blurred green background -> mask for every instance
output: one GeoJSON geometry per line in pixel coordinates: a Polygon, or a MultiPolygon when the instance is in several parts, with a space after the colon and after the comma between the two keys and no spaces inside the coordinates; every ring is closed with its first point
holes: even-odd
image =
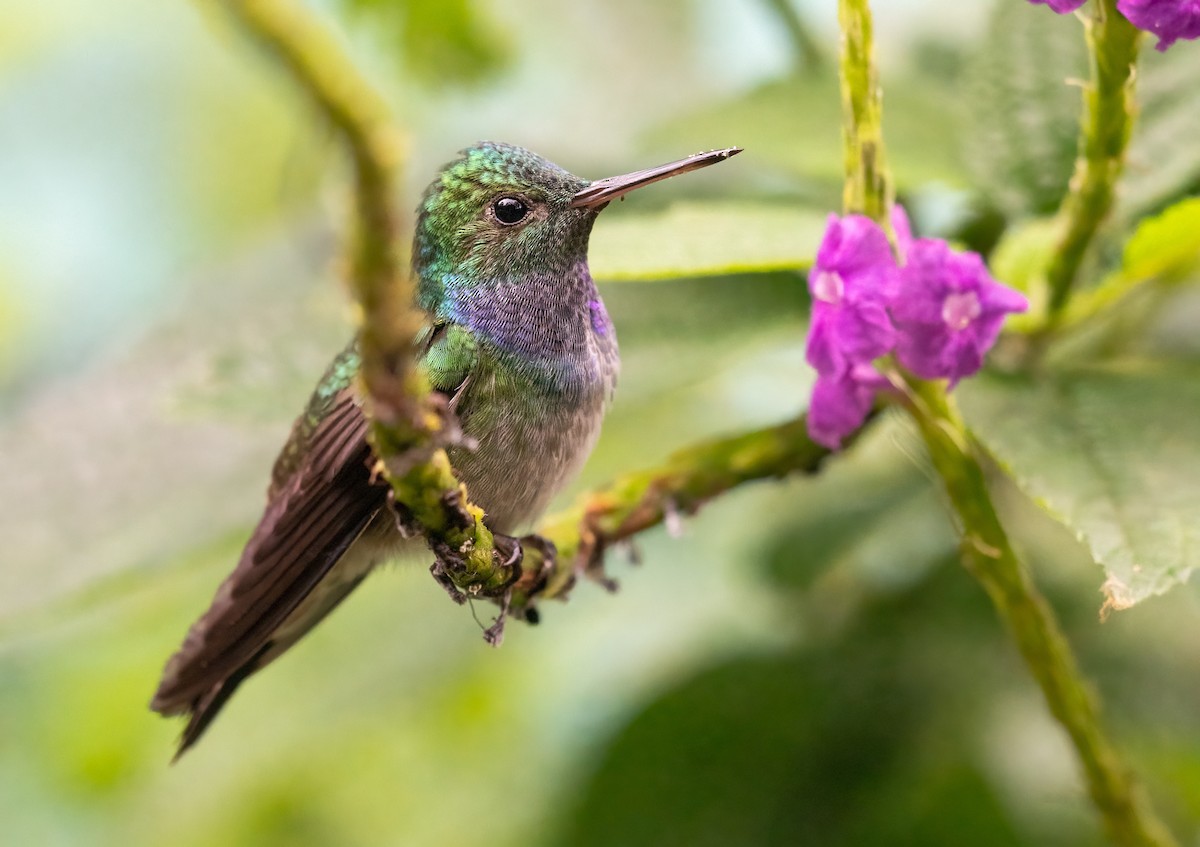
{"type": "MultiPolygon", "coordinates": [[[[488,650],[470,613],[449,603],[420,563],[386,569],[292,654],[246,686],[195,752],[168,768],[177,726],[146,709],[163,663],[232,565],[260,510],[270,461],[317,376],[348,334],[349,312],[337,282],[337,237],[348,197],[330,135],[210,2],[0,0],[0,840],[8,844],[71,845],[1088,845],[1102,842],[1067,746],[977,585],[956,565],[952,526],[918,445],[899,421],[887,421],[818,479],[746,488],[713,504],[674,538],[659,530],[644,537],[642,568],[611,555],[619,595],[584,584],[535,629],[512,625],[502,650],[488,650]]],[[[604,213],[593,241],[594,265],[621,339],[624,365],[618,400],[578,489],[663,456],[692,438],[772,422],[801,411],[811,378],[803,360],[806,296],[800,271],[840,193],[835,3],[776,0],[610,0],[606,2],[330,0],[321,4],[412,133],[406,204],[454,151],[482,137],[521,143],[588,177],[621,172],[707,148],[740,143],[748,152],[701,177],[655,187],[604,213]]],[[[912,0],[876,4],[887,135],[899,187],[920,228],[989,251],[1007,228],[1054,209],[1070,171],[1079,98],[1062,80],[1085,75],[1077,21],[1037,13],[1029,4],[912,0]]],[[[1098,622],[1100,572],[1073,536],[997,478],[1002,509],[1104,698],[1109,723],[1183,842],[1200,844],[1200,599],[1192,586],[1098,622]]],[[[1200,187],[1200,62],[1182,49],[1146,59],[1144,108],[1116,226],[1200,187]]]]}

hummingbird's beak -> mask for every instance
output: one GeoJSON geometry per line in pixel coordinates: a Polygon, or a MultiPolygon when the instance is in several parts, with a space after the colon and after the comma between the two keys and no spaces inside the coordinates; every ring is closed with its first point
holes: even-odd
{"type": "Polygon", "coordinates": [[[725,160],[741,152],[742,148],[733,147],[693,155],[671,163],[622,175],[596,180],[575,195],[570,204],[571,208],[596,208],[643,186],[674,176],[702,168],[725,160]]]}

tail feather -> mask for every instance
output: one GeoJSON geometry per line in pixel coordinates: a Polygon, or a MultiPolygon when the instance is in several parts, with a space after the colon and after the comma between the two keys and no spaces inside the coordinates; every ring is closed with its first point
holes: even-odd
{"type": "Polygon", "coordinates": [[[172,759],[172,764],[178,761],[181,756],[196,743],[242,682],[258,669],[260,659],[272,649],[273,643],[268,641],[253,658],[206,692],[192,701],[188,708],[188,720],[179,740],[179,745],[172,759]]]}
{"type": "Polygon", "coordinates": [[[345,580],[332,580],[319,595],[310,595],[310,605],[302,609],[243,665],[183,706],[172,711],[167,704],[152,701],[151,708],[166,714],[185,713],[189,716],[172,762],[177,761],[202,735],[243,681],[285,652],[320,622],[350,594],[367,576],[369,568],[345,580]]]}

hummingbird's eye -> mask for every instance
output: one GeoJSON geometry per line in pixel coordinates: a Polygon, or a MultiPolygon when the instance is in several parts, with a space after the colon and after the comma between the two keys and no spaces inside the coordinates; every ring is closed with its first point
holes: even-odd
{"type": "Polygon", "coordinates": [[[493,204],[493,211],[497,220],[506,225],[512,225],[518,223],[525,218],[529,211],[528,207],[524,201],[515,197],[507,196],[497,199],[493,204]]]}

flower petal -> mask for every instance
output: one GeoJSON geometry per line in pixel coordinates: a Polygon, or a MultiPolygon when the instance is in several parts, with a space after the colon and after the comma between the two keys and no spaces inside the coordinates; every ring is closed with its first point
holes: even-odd
{"type": "Polygon", "coordinates": [[[886,310],[882,304],[868,301],[851,308],[840,309],[834,323],[838,345],[846,360],[852,363],[868,362],[889,352],[895,344],[895,331],[886,310]]]}
{"type": "Polygon", "coordinates": [[[1118,0],[1117,5],[1119,11],[1138,28],[1154,33],[1159,39],[1155,49],[1164,51],[1179,39],[1195,39],[1200,37],[1200,0],[1118,0]]]}
{"type": "Polygon", "coordinates": [[[843,440],[862,426],[870,410],[875,392],[882,386],[887,384],[885,379],[869,366],[860,366],[839,377],[819,377],[814,386],[807,417],[807,428],[810,436],[815,442],[832,450],[839,449],[843,440]]]}
{"type": "Polygon", "coordinates": [[[950,290],[949,277],[945,269],[950,257],[949,247],[943,242],[931,239],[919,239],[913,243],[909,252],[907,264],[898,271],[898,280],[889,303],[890,312],[898,327],[902,325],[925,324],[932,326],[941,323],[944,300],[950,290]]]}
{"type": "Polygon", "coordinates": [[[920,325],[909,327],[899,333],[896,348],[896,357],[902,366],[924,380],[947,377],[953,357],[946,355],[954,341],[944,324],[940,326],[925,327],[920,325]]]}
{"type": "Polygon", "coordinates": [[[949,380],[947,390],[952,390],[961,379],[975,374],[981,369],[985,353],[990,347],[994,339],[984,345],[979,337],[960,332],[947,347],[944,354],[945,366],[945,375],[949,380]]]}
{"type": "Polygon", "coordinates": [[[1030,0],[1030,2],[1036,5],[1048,5],[1051,9],[1060,14],[1064,14],[1074,11],[1084,4],[1087,0],[1030,0]]]}
{"type": "Polygon", "coordinates": [[[834,308],[818,302],[814,302],[806,347],[806,360],[819,374],[829,376],[839,375],[848,366],[839,346],[834,325],[837,319],[834,308]]]}
{"type": "Polygon", "coordinates": [[[880,226],[869,218],[859,215],[849,215],[842,218],[830,215],[825,235],[819,248],[814,268],[838,273],[843,279],[848,290],[855,277],[865,272],[872,272],[881,266],[894,267],[895,263],[887,237],[880,226]]]}
{"type": "Polygon", "coordinates": [[[1028,311],[1029,303],[1027,297],[1020,292],[1003,284],[988,280],[989,284],[984,285],[978,293],[981,305],[985,314],[994,312],[1009,313],[1022,313],[1028,311]]]}

